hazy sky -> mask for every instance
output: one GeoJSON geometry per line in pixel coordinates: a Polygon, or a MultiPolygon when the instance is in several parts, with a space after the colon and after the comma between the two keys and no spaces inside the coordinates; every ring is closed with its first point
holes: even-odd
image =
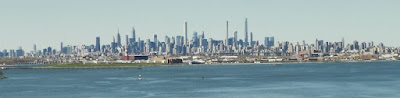
{"type": "Polygon", "coordinates": [[[190,39],[194,31],[205,31],[205,38],[225,39],[225,22],[230,21],[230,32],[229,36],[232,37],[234,31],[238,31],[239,38],[243,40],[244,34],[244,21],[247,16],[249,23],[249,32],[254,32],[254,39],[263,42],[265,36],[275,36],[276,41],[282,41],[299,42],[305,39],[307,43],[314,42],[316,38],[326,41],[340,41],[342,37],[345,37],[346,43],[356,40],[361,41],[375,41],[375,43],[383,42],[385,45],[396,46],[400,46],[400,0],[2,0],[0,3],[0,49],[17,49],[19,45],[24,49],[29,51],[33,50],[33,44],[37,44],[38,50],[50,46],[58,50],[60,46],[60,42],[64,42],[65,45],[86,45],[95,44],[95,37],[101,37],[101,44],[109,44],[117,33],[117,28],[119,27],[123,42],[125,41],[125,35],[131,36],[130,29],[134,26],[136,30],[136,36],[142,39],[152,38],[153,34],[157,34],[160,41],[164,41],[165,35],[171,36],[182,35],[184,22],[188,21],[188,35],[190,39]]]}

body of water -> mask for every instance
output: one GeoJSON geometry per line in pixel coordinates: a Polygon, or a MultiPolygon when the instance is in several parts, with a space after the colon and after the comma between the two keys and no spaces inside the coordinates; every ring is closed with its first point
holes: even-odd
{"type": "Polygon", "coordinates": [[[347,98],[351,97],[372,98],[380,98],[385,97],[400,98],[400,62],[361,62],[359,63],[324,63],[292,64],[272,65],[266,64],[226,65],[182,66],[150,67],[145,67],[141,70],[123,69],[16,69],[4,70],[4,75],[9,77],[8,79],[0,80],[0,98],[77,98],[90,98],[92,97],[97,98],[146,97],[181,97],[185,98],[190,97],[254,97],[281,98],[299,98],[322,97],[347,98]],[[142,80],[138,80],[138,75],[142,75],[142,80]]]}

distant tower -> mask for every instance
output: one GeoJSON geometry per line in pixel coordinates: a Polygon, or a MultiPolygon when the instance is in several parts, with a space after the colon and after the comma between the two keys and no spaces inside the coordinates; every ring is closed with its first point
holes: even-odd
{"type": "Polygon", "coordinates": [[[226,33],[225,46],[228,47],[228,33],[229,31],[228,30],[229,24],[227,20],[226,23],[226,33]]]}
{"type": "Polygon", "coordinates": [[[167,45],[171,43],[170,38],[167,36],[165,36],[165,42],[167,45]]]}
{"type": "Polygon", "coordinates": [[[126,36],[126,46],[130,45],[129,44],[129,38],[127,34],[126,36]]]}
{"type": "Polygon", "coordinates": [[[157,36],[158,35],[154,34],[154,40],[155,48],[154,46],[155,49],[153,50],[158,50],[158,43],[157,36]]]}
{"type": "Polygon", "coordinates": [[[250,44],[252,48],[254,46],[253,37],[253,33],[251,31],[250,36],[250,44]]]}
{"type": "Polygon", "coordinates": [[[194,41],[195,40],[198,38],[198,33],[197,32],[193,32],[192,40],[194,41]]]}
{"type": "Polygon", "coordinates": [[[269,37],[265,37],[264,41],[264,45],[265,47],[269,47],[269,40],[270,42],[269,37]]]}
{"type": "Polygon", "coordinates": [[[140,39],[140,37],[138,37],[137,44],[138,42],[137,47],[138,45],[137,50],[142,51],[143,49],[142,50],[143,46],[142,48],[142,43],[140,39]]]}
{"type": "Polygon", "coordinates": [[[186,40],[188,39],[187,36],[187,22],[185,22],[184,27],[184,45],[187,45],[188,41],[186,40]]]}
{"type": "Polygon", "coordinates": [[[117,41],[118,46],[122,46],[120,33],[119,32],[119,28],[118,28],[117,41]]]}
{"type": "Polygon", "coordinates": [[[356,41],[353,41],[353,49],[355,50],[359,50],[359,45],[358,41],[354,40],[356,41]]]}
{"type": "Polygon", "coordinates": [[[245,20],[245,46],[248,46],[249,42],[248,41],[248,26],[247,17],[245,20]]]}
{"type": "Polygon", "coordinates": [[[205,38],[204,31],[202,31],[202,35],[201,38],[204,39],[205,38]]]}
{"type": "Polygon", "coordinates": [[[270,37],[269,39],[270,41],[269,45],[271,46],[275,46],[275,42],[274,37],[270,37]]]}
{"type": "Polygon", "coordinates": [[[176,44],[175,41],[176,43],[175,37],[173,35],[171,38],[171,43],[176,44]]]}
{"type": "Polygon", "coordinates": [[[343,36],[342,39],[342,48],[345,48],[345,41],[343,36]]]}
{"type": "Polygon", "coordinates": [[[37,44],[34,44],[33,49],[33,50],[35,54],[37,50],[36,45],[37,44]]]}
{"type": "Polygon", "coordinates": [[[100,51],[100,37],[96,37],[96,50],[95,48],[96,52],[99,51],[100,51]]]}
{"type": "Polygon", "coordinates": [[[135,43],[136,42],[136,38],[135,31],[134,27],[132,27],[132,42],[135,43]]]}
{"type": "Polygon", "coordinates": [[[62,54],[63,52],[63,42],[61,42],[61,45],[60,50],[62,54]]]}
{"type": "Polygon", "coordinates": [[[237,31],[235,31],[234,34],[234,43],[237,43],[238,40],[237,35],[237,31]]]}

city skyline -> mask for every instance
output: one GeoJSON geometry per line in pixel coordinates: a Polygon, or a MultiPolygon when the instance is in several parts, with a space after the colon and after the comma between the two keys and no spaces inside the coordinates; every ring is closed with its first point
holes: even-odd
{"type": "Polygon", "coordinates": [[[177,4],[172,4],[165,1],[145,1],[117,2],[101,1],[95,4],[110,6],[102,9],[99,5],[87,5],[89,2],[59,4],[59,2],[43,1],[32,2],[28,1],[19,4],[21,6],[8,6],[18,2],[12,1],[1,3],[4,16],[0,16],[1,25],[0,34],[8,36],[1,39],[0,45],[1,49],[16,49],[20,46],[25,50],[30,51],[35,43],[38,49],[49,47],[53,47],[58,50],[59,43],[62,42],[66,45],[90,45],[95,43],[94,37],[100,37],[103,42],[111,42],[113,37],[117,33],[116,29],[120,28],[121,36],[130,35],[132,26],[136,28],[136,38],[147,39],[152,39],[153,35],[157,34],[160,40],[164,40],[164,35],[171,35],[175,36],[182,35],[182,22],[188,22],[188,38],[191,38],[192,32],[200,32],[204,31],[207,38],[212,38],[224,41],[226,32],[224,22],[229,21],[229,37],[233,37],[235,31],[238,31],[238,38],[243,40],[245,31],[243,20],[249,17],[249,28],[248,33],[253,32],[254,40],[258,40],[262,42],[266,36],[273,36],[279,41],[300,42],[305,39],[307,43],[311,43],[316,39],[322,39],[325,41],[340,41],[343,36],[349,42],[356,40],[360,42],[365,42],[374,41],[378,43],[381,42],[388,46],[400,46],[399,40],[395,37],[399,35],[399,30],[395,28],[400,22],[396,19],[399,15],[395,10],[400,1],[388,1],[384,2],[364,1],[360,2],[352,1],[318,2],[319,1],[309,0],[314,2],[296,1],[287,2],[281,1],[229,1],[229,4],[224,4],[223,1],[210,1],[209,8],[195,7],[209,3],[197,2],[181,1],[177,4]],[[357,8],[352,7],[351,4],[359,4],[357,8]],[[185,9],[181,7],[173,7],[181,4],[185,9]],[[243,4],[245,7],[234,7],[243,4]],[[155,8],[147,7],[149,5],[156,6],[155,8]],[[106,14],[98,11],[105,10],[106,14]],[[88,11],[94,11],[91,13],[85,13],[88,11]],[[29,12],[33,10],[36,14],[29,12]],[[316,5],[319,9],[314,9],[316,5]],[[370,6],[376,6],[371,9],[370,6]],[[22,11],[26,13],[19,13],[22,11]],[[73,6],[77,8],[69,7],[73,6]]]}
{"type": "Polygon", "coordinates": [[[108,97],[112,98],[127,97],[206,97],[296,97],[340,97],[400,97],[398,81],[400,70],[400,22],[399,18],[400,0],[2,0],[0,6],[0,97],[14,97],[43,98],[74,97],[108,97]]]}
{"type": "MultiPolygon", "coordinates": [[[[136,36],[136,32],[135,27],[131,27],[133,31],[126,33],[120,33],[120,27],[117,27],[116,35],[115,37],[115,33],[112,37],[114,39],[110,41],[107,41],[103,40],[102,42],[106,44],[100,44],[99,42],[101,37],[102,39],[105,37],[95,36],[94,35],[95,41],[95,43],[83,44],[78,43],[74,44],[64,44],[64,41],[59,41],[61,42],[61,46],[65,45],[66,46],[74,46],[87,45],[87,46],[91,45],[95,45],[97,47],[96,48],[103,45],[106,45],[111,42],[116,42],[117,46],[119,47],[124,46],[133,41],[136,41],[137,38],[142,39],[142,41],[150,40],[153,41],[155,40],[161,42],[162,42],[167,39],[162,39],[163,37],[157,38],[158,34],[148,34],[153,36],[153,40],[152,38],[146,38],[146,39],[139,36],[136,36]],[[125,38],[121,38],[121,36],[126,36],[125,38]],[[128,37],[131,36],[132,38],[128,37]],[[125,43],[127,44],[122,44],[125,43]]],[[[258,41],[262,44],[261,42],[264,42],[266,37],[272,37],[272,40],[278,36],[267,36],[261,37],[265,39],[254,39],[253,36],[253,31],[249,33],[248,28],[248,18],[245,18],[244,33],[242,36],[237,36],[236,34],[237,40],[243,40],[245,45],[254,46],[252,45],[256,43],[250,43],[258,41]]],[[[188,44],[192,37],[195,37],[191,34],[193,34],[201,31],[199,31],[194,31],[191,33],[188,32],[188,22],[184,22],[183,30],[183,34],[182,35],[176,34],[178,35],[172,35],[164,34],[164,36],[169,37],[176,37],[180,36],[183,37],[183,43],[184,45],[188,44]]],[[[205,38],[210,38],[214,40],[219,40],[223,41],[223,44],[227,46],[228,39],[231,38],[235,38],[235,33],[239,32],[241,31],[233,31],[229,32],[229,21],[226,21],[225,29],[226,31],[224,32],[220,32],[226,34],[224,39],[220,38],[208,37],[205,38]]],[[[308,45],[314,44],[313,42],[319,38],[314,38],[316,39],[304,39],[300,41],[278,40],[274,40],[277,42],[283,42],[287,41],[291,43],[298,43],[300,42],[310,44],[308,45]]],[[[340,39],[334,40],[333,41],[322,39],[321,40],[329,42],[340,42],[340,41],[344,42],[345,38],[346,37],[341,37],[340,39]]],[[[9,49],[5,48],[3,49],[10,50],[15,50],[19,49],[28,50],[27,53],[30,49],[28,48],[26,49],[21,46],[18,46],[18,48],[11,48],[9,49]]],[[[60,50],[62,49],[57,49],[56,46],[44,46],[45,49],[50,47],[54,49],[60,50]]],[[[37,47],[38,49],[37,44],[33,44],[33,49],[32,47],[33,52],[37,47]]],[[[375,42],[373,39],[368,41],[360,41],[363,42],[375,42]]],[[[347,38],[351,41],[358,41],[360,40],[353,39],[347,38]]],[[[375,43],[382,43],[386,45],[387,46],[389,46],[382,42],[377,42],[375,43]]],[[[344,43],[343,46],[348,44],[352,44],[350,43],[344,43]]],[[[204,31],[202,31],[204,37],[204,31]]],[[[398,46],[392,46],[395,47],[400,47],[398,46]]],[[[274,44],[276,43],[271,43],[274,44]]],[[[43,47],[38,47],[41,48],[43,47]]]]}
{"type": "Polygon", "coordinates": [[[37,50],[36,43],[33,47],[34,52],[24,51],[20,46],[17,50],[11,49],[9,50],[5,49],[0,53],[0,57],[9,57],[13,58],[18,57],[37,57],[46,56],[50,57],[55,56],[71,55],[88,56],[116,56],[143,55],[149,55],[153,56],[158,55],[168,56],[205,55],[243,55],[250,56],[248,55],[259,56],[283,56],[304,57],[336,56],[345,54],[374,55],[378,54],[381,55],[397,53],[398,51],[398,47],[385,46],[384,43],[375,43],[374,41],[364,42],[360,42],[354,39],[353,43],[345,43],[343,36],[341,41],[327,41],[315,39],[315,43],[306,43],[304,39],[300,45],[300,42],[276,41],[274,36],[266,36],[264,40],[264,44],[259,40],[254,40],[253,36],[253,32],[250,32],[250,40],[248,40],[248,19],[245,17],[245,26],[244,24],[245,31],[243,40],[237,37],[237,31],[235,31],[233,37],[229,37],[229,21],[226,21],[226,33],[225,40],[215,39],[212,37],[206,38],[204,32],[199,36],[197,32],[193,32],[192,40],[188,38],[187,33],[188,22],[184,22],[184,33],[182,36],[165,36],[165,41],[160,41],[157,34],[153,34],[153,40],[149,39],[140,40],[140,36],[136,42],[136,32],[135,27],[132,27],[131,36],[125,34],[125,44],[123,44],[119,27],[117,30],[117,36],[113,36],[111,43],[103,42],[106,44],[101,44],[100,37],[96,37],[96,44],[80,45],[70,45],[64,46],[64,42],[61,42],[60,46],[60,50],[50,47],[50,46],[46,48],[37,50]]]}

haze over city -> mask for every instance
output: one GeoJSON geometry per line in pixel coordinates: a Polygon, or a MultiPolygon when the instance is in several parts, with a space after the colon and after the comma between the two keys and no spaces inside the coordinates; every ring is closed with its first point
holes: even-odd
{"type": "Polygon", "coordinates": [[[142,39],[152,39],[153,34],[157,34],[160,40],[164,40],[165,35],[175,36],[183,34],[183,23],[188,21],[188,37],[191,38],[194,31],[200,32],[205,31],[205,37],[221,40],[225,40],[225,22],[229,20],[229,37],[233,37],[233,32],[238,30],[238,37],[244,39],[244,19],[249,18],[249,32],[253,32],[255,40],[263,41],[265,36],[274,36],[277,41],[281,41],[300,42],[305,39],[308,44],[314,42],[316,38],[328,41],[340,41],[343,36],[349,43],[354,40],[363,41],[374,41],[377,43],[382,42],[389,46],[400,46],[398,36],[400,35],[398,27],[400,21],[397,19],[400,15],[397,11],[400,1],[392,0],[379,1],[367,0],[355,0],[349,1],[345,0],[333,1],[306,0],[300,1],[275,1],[239,0],[235,1],[225,0],[220,0],[216,1],[212,0],[199,1],[173,0],[164,1],[160,0],[108,1],[80,1],[76,0],[64,1],[40,0],[36,1],[3,1],[0,5],[0,11],[2,14],[0,17],[0,32],[3,37],[0,40],[0,49],[17,49],[20,45],[24,49],[30,51],[35,43],[38,48],[54,47],[57,50],[62,41],[66,45],[89,45],[95,43],[95,37],[101,37],[103,43],[110,43],[117,32],[118,27],[122,36],[129,35],[132,27],[136,28],[136,36],[142,39]]]}
{"type": "Polygon", "coordinates": [[[221,97],[258,98],[313,98],[317,97],[350,98],[370,97],[375,98],[400,98],[400,38],[400,15],[399,11],[400,0],[2,0],[0,4],[0,98],[11,98],[15,97],[30,98],[81,98],[96,97],[119,98],[143,97],[170,98],[217,98],[221,97]]]}

